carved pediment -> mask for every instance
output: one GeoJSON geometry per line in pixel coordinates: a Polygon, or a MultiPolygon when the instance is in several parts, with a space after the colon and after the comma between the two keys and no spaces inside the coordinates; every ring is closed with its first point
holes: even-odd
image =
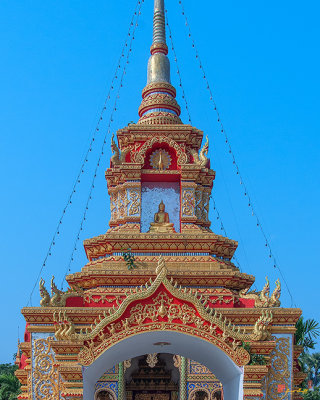
{"type": "Polygon", "coordinates": [[[216,310],[205,306],[206,301],[193,290],[179,287],[173,280],[169,281],[167,277],[167,271],[164,260],[160,257],[157,269],[157,276],[154,281],[150,280],[146,285],[131,289],[119,307],[114,307],[109,311],[100,316],[90,328],[77,335],[77,339],[84,341],[84,346],[79,355],[79,362],[83,365],[89,365],[106,350],[123,339],[145,332],[164,330],[179,332],[198,337],[215,345],[223,351],[238,365],[244,365],[249,362],[250,356],[241,346],[243,341],[250,340],[251,335],[245,333],[227,320],[216,310]]]}

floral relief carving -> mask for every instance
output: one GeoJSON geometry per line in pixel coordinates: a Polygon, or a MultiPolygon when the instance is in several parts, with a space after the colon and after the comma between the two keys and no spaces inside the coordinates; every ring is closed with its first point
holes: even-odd
{"type": "Polygon", "coordinates": [[[195,195],[195,214],[198,219],[201,220],[202,218],[203,203],[202,196],[202,190],[196,190],[195,195]]]}
{"type": "Polygon", "coordinates": [[[185,216],[194,216],[195,202],[194,190],[192,189],[183,189],[182,194],[182,215],[185,216]]]}
{"type": "Polygon", "coordinates": [[[131,216],[135,216],[140,215],[141,199],[141,194],[139,189],[129,189],[128,192],[128,215],[131,216]]]}
{"type": "Polygon", "coordinates": [[[146,358],[147,363],[150,368],[154,368],[155,366],[158,362],[158,358],[157,353],[150,353],[149,355],[148,353],[147,360],[146,358]]]}
{"type": "Polygon", "coordinates": [[[111,220],[114,221],[117,219],[118,213],[118,194],[113,192],[113,193],[110,194],[110,202],[111,216],[111,220]]]}
{"type": "Polygon", "coordinates": [[[56,400],[60,398],[59,391],[59,374],[54,364],[54,359],[53,352],[50,345],[52,338],[45,339],[40,339],[34,340],[33,345],[33,355],[34,359],[33,374],[33,392],[36,399],[56,400]]]}
{"type": "Polygon", "coordinates": [[[150,286],[146,284],[146,289],[137,289],[136,293],[132,293],[123,301],[118,309],[112,309],[110,316],[105,313],[98,318],[94,326],[85,332],[80,332],[77,338],[85,343],[77,359],[83,365],[89,365],[103,352],[111,346],[127,337],[150,331],[169,330],[199,337],[214,344],[231,357],[237,365],[245,365],[249,360],[249,354],[240,346],[242,341],[250,339],[251,335],[243,332],[225,319],[216,310],[206,311],[197,296],[199,295],[178,287],[166,279],[167,270],[159,258],[156,280],[150,286]],[[131,303],[139,300],[139,303],[131,303]]]}
{"type": "Polygon", "coordinates": [[[205,366],[195,361],[191,360],[189,362],[189,374],[211,374],[210,370],[205,366]]]}
{"type": "Polygon", "coordinates": [[[126,215],[126,209],[128,204],[128,200],[126,195],[126,191],[124,190],[119,190],[118,195],[118,218],[124,218],[126,215]]]}
{"type": "Polygon", "coordinates": [[[178,143],[171,139],[171,138],[165,136],[162,136],[158,137],[154,137],[151,139],[145,142],[141,147],[138,152],[136,152],[134,156],[134,161],[137,163],[141,163],[142,165],[145,161],[145,157],[147,150],[152,148],[152,146],[156,143],[166,143],[176,151],[177,157],[177,163],[181,165],[187,163],[187,155],[178,144],[178,143]]]}
{"type": "Polygon", "coordinates": [[[291,380],[290,365],[289,361],[290,357],[290,337],[283,337],[281,338],[276,338],[276,347],[271,354],[271,367],[268,374],[266,378],[266,398],[270,400],[285,400],[289,399],[291,386],[291,380]],[[283,390],[279,391],[279,385],[284,385],[283,390]]]}

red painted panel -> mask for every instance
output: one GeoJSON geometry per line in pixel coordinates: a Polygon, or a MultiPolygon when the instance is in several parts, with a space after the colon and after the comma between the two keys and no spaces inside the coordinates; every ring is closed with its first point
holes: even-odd
{"type": "Polygon", "coordinates": [[[84,307],[83,297],[71,297],[66,299],[66,307],[84,307]]]}

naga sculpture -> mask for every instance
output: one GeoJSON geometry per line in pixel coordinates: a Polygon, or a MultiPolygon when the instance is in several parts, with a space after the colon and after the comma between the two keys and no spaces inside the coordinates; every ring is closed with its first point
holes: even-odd
{"type": "Polygon", "coordinates": [[[57,287],[54,282],[54,276],[52,276],[51,283],[51,293],[52,297],[51,298],[50,303],[52,307],[56,307],[61,306],[62,302],[62,298],[64,297],[65,293],[57,288],[57,287]]]}
{"type": "Polygon", "coordinates": [[[206,141],[199,153],[195,150],[191,150],[191,153],[193,157],[194,161],[195,164],[199,165],[203,168],[207,166],[208,160],[207,156],[209,147],[209,140],[207,135],[206,137],[206,141]]]}
{"type": "Polygon", "coordinates": [[[54,275],[51,280],[51,298],[48,292],[44,285],[45,281],[41,278],[39,285],[41,298],[40,303],[40,307],[65,307],[67,298],[72,297],[83,297],[83,291],[79,289],[75,290],[71,290],[69,289],[66,293],[58,289],[54,282],[54,275]]]}
{"type": "Polygon", "coordinates": [[[50,297],[49,293],[45,287],[45,285],[44,287],[45,282],[41,277],[39,284],[40,295],[41,297],[40,303],[41,307],[46,307],[50,306],[50,297]]]}
{"type": "Polygon", "coordinates": [[[276,287],[274,291],[271,296],[270,301],[271,307],[280,307],[281,303],[280,300],[281,290],[281,286],[279,278],[275,283],[276,285],[276,287]]]}
{"type": "Polygon", "coordinates": [[[113,155],[111,157],[111,165],[119,165],[125,162],[126,155],[131,149],[132,148],[128,147],[120,151],[115,141],[114,140],[114,135],[113,133],[111,140],[111,147],[113,155]]]}
{"type": "Polygon", "coordinates": [[[273,307],[279,307],[280,305],[281,285],[279,279],[276,282],[276,287],[271,296],[269,296],[270,291],[270,287],[268,278],[266,276],[266,283],[261,292],[254,291],[248,292],[249,288],[243,289],[239,292],[240,298],[249,299],[255,299],[255,308],[260,307],[264,308],[273,307]]]}
{"type": "Polygon", "coordinates": [[[77,336],[73,322],[69,320],[70,319],[66,316],[66,312],[59,311],[58,315],[58,319],[56,312],[54,312],[53,317],[53,318],[55,325],[55,336],[57,340],[76,340],[77,336]]]}
{"type": "Polygon", "coordinates": [[[83,296],[83,292],[80,290],[73,290],[69,289],[68,291],[64,292],[63,291],[58,289],[54,282],[54,275],[51,280],[51,294],[52,296],[50,301],[50,305],[53,307],[65,307],[66,305],[66,300],[70,297],[72,297],[83,296]]]}
{"type": "Polygon", "coordinates": [[[261,341],[270,340],[271,338],[271,334],[269,330],[269,326],[272,322],[273,317],[272,312],[267,310],[263,310],[261,315],[257,321],[254,326],[253,335],[253,340],[257,341],[261,341]]]}

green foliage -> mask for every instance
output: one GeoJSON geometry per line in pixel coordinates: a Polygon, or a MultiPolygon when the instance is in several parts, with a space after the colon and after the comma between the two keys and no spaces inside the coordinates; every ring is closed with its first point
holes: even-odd
{"type": "Polygon", "coordinates": [[[313,319],[308,319],[304,321],[303,317],[300,317],[296,324],[295,341],[297,345],[302,345],[304,348],[304,352],[315,348],[316,340],[320,334],[320,327],[318,323],[313,319]]]}
{"type": "Polygon", "coordinates": [[[19,380],[15,377],[14,372],[17,368],[15,365],[9,364],[0,364],[0,400],[16,400],[20,392],[20,384],[19,380]]]}
{"type": "Polygon", "coordinates": [[[303,395],[303,399],[306,400],[320,400],[320,390],[317,386],[313,391],[309,390],[303,395]]]}
{"type": "Polygon", "coordinates": [[[6,363],[8,364],[0,364],[0,375],[13,375],[15,371],[17,368],[17,366],[12,364],[6,363]]]}
{"type": "Polygon", "coordinates": [[[303,353],[299,358],[301,369],[308,374],[306,380],[306,381],[311,380],[313,380],[312,381],[315,387],[316,386],[320,384],[320,353],[315,353],[311,354],[307,353],[303,353]]]}
{"type": "MultiPolygon", "coordinates": [[[[320,353],[309,354],[309,350],[314,349],[316,344],[316,341],[320,334],[320,327],[318,322],[313,319],[304,320],[303,317],[300,317],[296,324],[295,343],[299,345],[303,346],[303,350],[298,360],[301,370],[302,371],[308,374],[306,379],[301,385],[302,388],[307,388],[307,380],[312,380],[315,386],[319,385],[320,381],[320,353]]],[[[311,393],[307,396],[317,396],[317,393],[311,393]]],[[[319,397],[304,397],[309,399],[316,399],[319,397]]]]}
{"type": "Polygon", "coordinates": [[[248,352],[250,356],[250,360],[248,364],[249,365],[266,365],[266,360],[264,356],[263,355],[255,354],[251,352],[251,348],[250,343],[246,342],[242,342],[242,347],[248,352]]]}
{"type": "Polygon", "coordinates": [[[264,356],[263,355],[251,354],[250,353],[251,358],[249,364],[250,365],[266,365],[266,360],[264,356]]]}
{"type": "Polygon", "coordinates": [[[250,343],[246,342],[242,342],[242,346],[250,355],[251,351],[251,348],[250,343]]]}
{"type": "Polygon", "coordinates": [[[135,259],[133,254],[132,253],[130,248],[125,252],[123,253],[123,257],[126,263],[128,270],[131,270],[138,267],[137,266],[135,263],[135,259]]]}

